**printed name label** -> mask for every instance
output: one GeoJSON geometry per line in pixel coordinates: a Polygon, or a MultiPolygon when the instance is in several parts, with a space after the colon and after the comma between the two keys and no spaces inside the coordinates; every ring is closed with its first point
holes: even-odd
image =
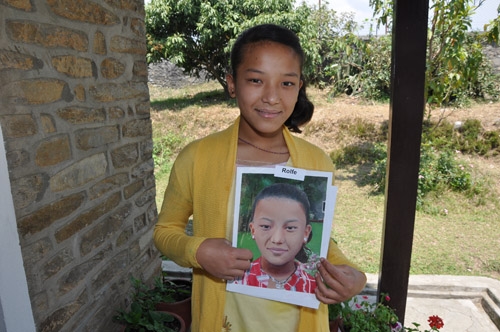
{"type": "Polygon", "coordinates": [[[276,177],[293,179],[303,181],[305,177],[305,170],[291,167],[280,166],[276,166],[275,169],[274,176],[276,177]]]}

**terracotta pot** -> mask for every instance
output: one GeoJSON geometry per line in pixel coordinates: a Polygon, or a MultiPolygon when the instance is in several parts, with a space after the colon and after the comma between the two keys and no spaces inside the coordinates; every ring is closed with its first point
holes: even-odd
{"type": "MultiPolygon", "coordinates": [[[[188,330],[188,329],[185,322],[182,317],[181,318],[178,314],[171,312],[167,312],[170,314],[175,317],[178,322],[180,322],[180,327],[178,331],[179,332],[187,332],[188,330]]],[[[126,325],[122,325],[121,332],[125,332],[127,327],[126,325]]]]}
{"type": "Polygon", "coordinates": [[[158,303],[154,308],[159,311],[164,311],[175,314],[181,318],[185,322],[186,328],[189,328],[191,324],[191,297],[186,299],[178,302],[168,303],[164,302],[158,303]]]}
{"type": "Polygon", "coordinates": [[[342,319],[340,318],[338,318],[329,322],[329,331],[332,332],[344,332],[344,330],[342,324],[342,319]]]}
{"type": "MultiPolygon", "coordinates": [[[[165,311],[174,313],[178,315],[183,319],[186,324],[186,328],[190,329],[192,319],[191,316],[191,297],[186,298],[186,299],[175,302],[164,302],[158,303],[155,307],[155,309],[161,311],[165,311]]],[[[191,286],[192,282],[188,280],[182,279],[170,279],[169,281],[174,282],[172,283],[187,285],[191,286]]]]}

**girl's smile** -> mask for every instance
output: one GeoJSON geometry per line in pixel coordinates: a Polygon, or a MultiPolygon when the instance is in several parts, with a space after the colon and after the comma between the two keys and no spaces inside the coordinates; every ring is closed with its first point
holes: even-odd
{"type": "Polygon", "coordinates": [[[240,132],[243,137],[257,141],[263,138],[281,136],[282,126],[292,113],[298,98],[298,94],[302,84],[300,77],[301,69],[299,56],[290,47],[274,42],[265,41],[252,44],[246,46],[246,51],[236,73],[227,76],[228,87],[231,95],[237,99],[241,115],[240,132]]]}

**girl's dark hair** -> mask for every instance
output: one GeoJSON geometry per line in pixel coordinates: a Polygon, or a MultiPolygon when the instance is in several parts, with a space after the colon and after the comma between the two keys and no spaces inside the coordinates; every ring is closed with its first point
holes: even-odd
{"type": "Polygon", "coordinates": [[[285,124],[290,131],[299,133],[303,132],[298,127],[305,124],[311,120],[314,110],[314,106],[311,101],[307,98],[306,91],[306,83],[302,74],[302,70],[305,59],[305,55],[300,43],[299,39],[295,33],[284,27],[272,24],[265,24],[255,26],[246,30],[240,34],[232,48],[230,60],[231,60],[231,69],[234,79],[236,80],[237,69],[242,61],[247,45],[264,41],[269,41],[278,43],[292,48],[299,57],[300,61],[301,79],[303,83],[298,95],[298,99],[291,115],[286,121],[285,124]]]}
{"type": "MultiPolygon", "coordinates": [[[[257,195],[253,203],[252,209],[250,215],[252,221],[253,219],[257,203],[263,199],[270,198],[284,198],[293,200],[301,204],[304,210],[306,219],[306,225],[310,225],[310,203],[307,194],[297,186],[285,183],[276,183],[262,189],[257,195]]],[[[297,254],[295,258],[303,263],[307,262],[308,257],[311,250],[304,245],[303,245],[301,250],[297,254]]],[[[312,229],[307,240],[307,244],[312,238],[312,229]]]]}

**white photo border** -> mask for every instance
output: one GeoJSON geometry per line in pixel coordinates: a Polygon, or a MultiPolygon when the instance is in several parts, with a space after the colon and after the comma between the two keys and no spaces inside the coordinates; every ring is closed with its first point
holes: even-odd
{"type": "MultiPolygon", "coordinates": [[[[323,223],[321,238],[320,257],[326,257],[331,236],[332,225],[338,187],[332,185],[333,177],[333,172],[313,171],[290,167],[282,166],[273,167],[237,167],[235,194],[232,240],[233,246],[237,248],[239,230],[242,184],[242,179],[244,174],[273,174],[277,177],[299,180],[303,181],[305,176],[326,178],[326,194],[323,223]]],[[[316,298],[315,294],[276,289],[272,289],[227,282],[226,290],[229,291],[272,300],[289,303],[310,308],[317,309],[320,303],[316,298]]]]}

